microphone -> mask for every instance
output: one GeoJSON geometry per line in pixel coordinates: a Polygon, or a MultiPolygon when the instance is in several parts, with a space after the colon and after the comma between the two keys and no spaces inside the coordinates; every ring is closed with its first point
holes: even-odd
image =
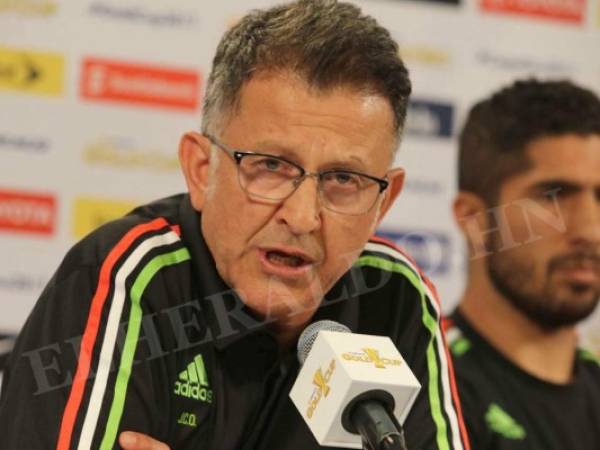
{"type": "Polygon", "coordinates": [[[420,389],[420,385],[389,337],[354,334],[345,326],[334,321],[324,320],[312,324],[303,331],[298,342],[298,358],[302,367],[290,393],[290,397],[319,444],[325,446],[378,450],[406,450],[401,424],[403,423],[420,389]]]}

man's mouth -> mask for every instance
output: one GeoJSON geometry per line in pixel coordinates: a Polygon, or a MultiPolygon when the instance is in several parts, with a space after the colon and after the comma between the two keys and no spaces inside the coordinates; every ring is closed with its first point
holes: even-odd
{"type": "Polygon", "coordinates": [[[263,248],[259,250],[259,255],[264,271],[270,275],[286,278],[294,279],[305,274],[313,268],[315,264],[315,259],[310,256],[299,249],[293,248],[263,248]]]}
{"type": "Polygon", "coordinates": [[[596,258],[570,258],[563,261],[554,267],[574,281],[586,284],[593,283],[597,283],[600,278],[600,261],[596,258]]]}
{"type": "Polygon", "coordinates": [[[300,256],[286,253],[278,251],[267,251],[266,254],[267,259],[272,263],[276,265],[281,265],[291,267],[300,267],[308,263],[306,259],[300,256]]]}

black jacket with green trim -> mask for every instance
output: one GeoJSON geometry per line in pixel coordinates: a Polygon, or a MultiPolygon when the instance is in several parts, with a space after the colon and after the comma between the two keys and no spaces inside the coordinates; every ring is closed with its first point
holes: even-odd
{"type": "MultiPolygon", "coordinates": [[[[220,277],[200,232],[199,213],[193,210],[187,195],[179,195],[141,207],[123,218],[101,227],[72,248],[43,292],[19,336],[4,377],[0,407],[0,450],[117,449],[119,432],[126,430],[140,431],[168,444],[173,450],[320,449],[288,396],[299,369],[294,350],[281,353],[265,322],[258,321],[220,277]]],[[[440,311],[430,284],[407,257],[388,244],[375,240],[369,242],[357,262],[325,297],[313,320],[331,319],[347,325],[353,332],[391,337],[423,387],[404,425],[409,450],[463,450],[464,444],[444,342],[439,323],[440,311]]]]}
{"type": "Polygon", "coordinates": [[[574,379],[568,384],[557,384],[548,382],[531,375],[512,363],[479,334],[461,313],[457,310],[446,320],[447,332],[459,389],[464,417],[473,449],[500,450],[600,450],[600,360],[590,353],[580,350],[574,363],[574,379]]]}

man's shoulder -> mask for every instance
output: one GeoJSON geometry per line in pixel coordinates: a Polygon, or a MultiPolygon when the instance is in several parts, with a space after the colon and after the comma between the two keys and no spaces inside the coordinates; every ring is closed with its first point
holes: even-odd
{"type": "Polygon", "coordinates": [[[578,348],[577,352],[576,371],[576,382],[579,389],[589,403],[594,405],[596,417],[600,412],[600,352],[596,349],[593,350],[584,348],[578,348]]]}
{"type": "Polygon", "coordinates": [[[501,356],[496,349],[479,334],[462,314],[456,308],[452,313],[442,319],[442,323],[448,348],[452,357],[454,367],[457,379],[463,386],[472,384],[479,388],[483,385],[493,385],[512,371],[512,364],[501,356]]]}
{"type": "Polygon", "coordinates": [[[421,271],[412,257],[407,252],[386,239],[374,236],[368,240],[360,255],[359,260],[364,262],[360,265],[368,265],[379,268],[383,270],[393,271],[395,269],[400,271],[399,265],[411,271],[416,276],[420,275],[421,271]]]}
{"type": "Polygon", "coordinates": [[[183,247],[179,217],[180,204],[185,199],[182,194],[139,206],[123,217],[104,224],[91,232],[72,247],[66,254],[50,284],[57,284],[70,277],[76,272],[84,270],[99,277],[102,270],[112,273],[119,268],[132,267],[137,268],[141,262],[145,262],[150,254],[159,253],[183,247]]]}
{"type": "Polygon", "coordinates": [[[394,329],[403,328],[405,332],[425,329],[429,333],[436,334],[441,313],[440,303],[435,288],[408,254],[388,241],[375,237],[368,241],[356,262],[353,271],[354,285],[359,298],[363,316],[362,323],[372,322],[371,334],[377,334],[375,329],[379,326],[383,332],[390,327],[394,329]]]}
{"type": "Polygon", "coordinates": [[[433,289],[433,285],[429,281],[412,257],[408,253],[391,242],[376,236],[372,236],[363,249],[356,264],[362,267],[367,267],[404,276],[421,289],[423,282],[426,288],[433,289]]]}
{"type": "Polygon", "coordinates": [[[448,346],[455,361],[455,365],[467,359],[472,353],[471,351],[477,340],[474,340],[472,335],[473,331],[456,308],[452,313],[446,316],[442,320],[442,325],[445,333],[448,346]]]}
{"type": "MultiPolygon", "coordinates": [[[[387,276],[404,281],[413,288],[418,297],[428,299],[431,304],[431,308],[435,315],[439,317],[440,311],[440,304],[438,295],[435,287],[423,272],[412,257],[404,250],[398,247],[392,243],[380,237],[374,236],[367,243],[363,249],[355,265],[359,267],[380,272],[384,272],[387,276]]],[[[387,283],[391,288],[395,283],[387,283]]]]}
{"type": "Polygon", "coordinates": [[[51,317],[64,328],[56,334],[80,332],[84,324],[98,320],[99,314],[108,314],[118,318],[127,310],[129,318],[141,311],[157,311],[192,300],[195,294],[190,261],[191,256],[181,237],[181,229],[176,212],[182,196],[177,196],[140,206],[125,216],[105,224],[90,233],[70,249],[42,292],[30,316],[32,323],[42,323],[51,317]]]}

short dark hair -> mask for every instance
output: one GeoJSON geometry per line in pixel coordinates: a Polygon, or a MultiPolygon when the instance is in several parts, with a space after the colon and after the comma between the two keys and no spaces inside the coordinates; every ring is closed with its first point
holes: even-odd
{"type": "Polygon", "coordinates": [[[543,81],[529,79],[516,82],[474,105],[470,111],[459,138],[458,189],[464,191],[469,191],[477,194],[491,206],[497,199],[502,182],[509,177],[525,171],[531,164],[526,153],[527,146],[535,140],[540,138],[572,134],[584,136],[600,133],[600,99],[591,91],[578,86],[567,80],[543,81]]]}
{"type": "Polygon", "coordinates": [[[363,15],[357,6],[333,0],[302,0],[264,10],[255,10],[244,17],[224,35],[217,48],[207,86],[204,104],[203,131],[208,133],[222,115],[232,113],[238,102],[241,88],[255,73],[262,71],[290,70],[305,79],[310,86],[320,90],[326,90],[341,86],[350,86],[366,92],[380,95],[388,100],[394,115],[395,134],[399,137],[403,128],[411,85],[406,67],[399,56],[398,46],[386,29],[382,27],[371,17],[363,15]]]}

